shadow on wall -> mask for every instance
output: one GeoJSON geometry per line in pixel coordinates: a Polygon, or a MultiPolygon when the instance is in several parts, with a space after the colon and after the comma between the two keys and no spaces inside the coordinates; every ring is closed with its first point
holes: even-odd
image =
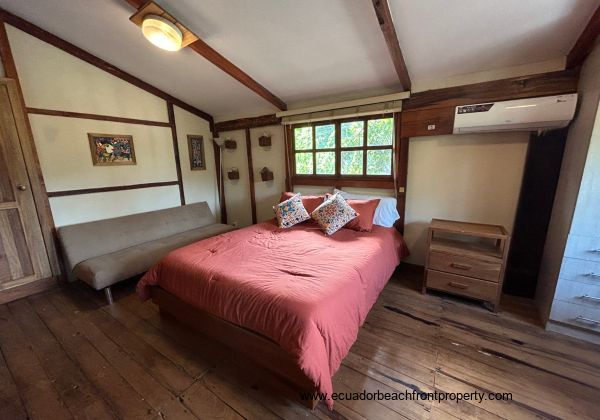
{"type": "Polygon", "coordinates": [[[427,235],[428,235],[429,222],[413,222],[405,224],[405,238],[409,237],[411,240],[409,245],[410,255],[407,261],[419,264],[424,264],[425,259],[427,235]]]}

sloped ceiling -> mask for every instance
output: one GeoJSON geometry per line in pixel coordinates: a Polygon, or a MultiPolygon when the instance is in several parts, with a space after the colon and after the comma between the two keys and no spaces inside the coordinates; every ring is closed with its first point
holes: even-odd
{"type": "MultiPolygon", "coordinates": [[[[370,0],[156,0],[211,46],[292,107],[399,91],[400,87],[370,0]]],[[[567,54],[600,1],[595,0],[503,0],[390,0],[390,6],[400,42],[412,80],[444,78],[456,75],[559,58],[567,54]]],[[[216,121],[272,113],[275,107],[192,51],[164,52],[154,47],[143,38],[140,29],[128,20],[134,9],[123,0],[0,0],[0,6],[214,116],[216,121]]]]}

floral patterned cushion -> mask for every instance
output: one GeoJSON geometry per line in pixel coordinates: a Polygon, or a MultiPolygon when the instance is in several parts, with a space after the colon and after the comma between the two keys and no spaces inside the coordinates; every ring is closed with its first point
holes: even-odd
{"type": "Polygon", "coordinates": [[[309,214],[303,205],[300,194],[296,194],[290,198],[278,204],[273,207],[278,222],[278,226],[282,228],[288,228],[311,218],[309,214]]]}
{"type": "Polygon", "coordinates": [[[354,209],[348,205],[342,196],[338,194],[333,194],[325,202],[316,208],[312,213],[312,217],[320,226],[327,235],[331,235],[337,231],[350,221],[357,217],[358,215],[354,209]]]}

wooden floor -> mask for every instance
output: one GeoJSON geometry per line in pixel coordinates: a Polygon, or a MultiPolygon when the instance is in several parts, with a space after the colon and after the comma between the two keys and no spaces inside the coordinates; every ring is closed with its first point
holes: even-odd
{"type": "Polygon", "coordinates": [[[334,389],[339,392],[441,391],[446,392],[511,392],[513,401],[452,402],[360,401],[336,402],[332,412],[321,404],[312,412],[295,402],[296,395],[285,384],[227,350],[160,317],[155,306],[151,302],[140,303],[133,292],[134,282],[115,288],[115,305],[105,306],[102,293],[94,293],[80,283],[0,306],[0,419],[39,418],[45,419],[80,418],[154,418],[158,419],[213,418],[353,418],[383,419],[392,418],[507,418],[600,418],[600,347],[547,332],[537,325],[530,306],[506,298],[498,314],[490,313],[476,304],[438,295],[421,295],[418,291],[419,273],[407,268],[399,271],[385,289],[361,330],[357,341],[334,378],[334,389]]]}

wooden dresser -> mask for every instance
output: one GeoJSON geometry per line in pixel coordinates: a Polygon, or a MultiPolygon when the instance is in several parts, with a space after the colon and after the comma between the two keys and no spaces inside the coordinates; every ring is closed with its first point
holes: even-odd
{"type": "Polygon", "coordinates": [[[425,277],[422,290],[424,294],[427,289],[433,289],[484,301],[490,304],[493,311],[497,310],[501,294],[510,239],[506,229],[502,226],[433,219],[429,228],[427,244],[428,249],[425,269],[425,277]]]}

